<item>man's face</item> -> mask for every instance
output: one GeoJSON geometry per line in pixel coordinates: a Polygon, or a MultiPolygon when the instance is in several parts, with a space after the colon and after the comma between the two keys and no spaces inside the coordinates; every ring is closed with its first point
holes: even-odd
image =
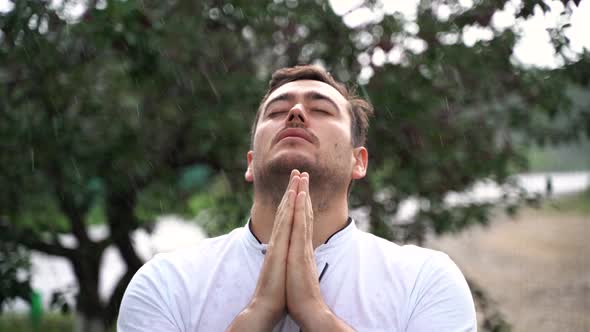
{"type": "Polygon", "coordinates": [[[248,181],[254,181],[257,176],[286,174],[286,178],[293,168],[309,172],[312,178],[312,182],[320,176],[339,177],[339,181],[347,185],[351,178],[361,178],[353,173],[353,169],[357,161],[356,150],[365,148],[353,149],[351,142],[351,119],[348,109],[348,102],[337,90],[325,83],[313,80],[299,80],[282,85],[269,96],[262,106],[261,113],[253,139],[253,151],[248,152],[248,169],[245,176],[248,181]]]}

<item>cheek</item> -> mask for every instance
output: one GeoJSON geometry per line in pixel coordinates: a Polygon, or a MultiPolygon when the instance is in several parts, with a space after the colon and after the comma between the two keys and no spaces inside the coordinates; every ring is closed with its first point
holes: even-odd
{"type": "Polygon", "coordinates": [[[273,130],[272,126],[268,123],[260,123],[257,127],[256,134],[255,132],[253,146],[255,151],[258,150],[265,150],[265,147],[269,145],[272,139],[273,135],[273,130]]]}
{"type": "Polygon", "coordinates": [[[333,141],[337,143],[340,148],[343,148],[347,144],[351,144],[351,132],[350,127],[349,127],[345,124],[340,124],[337,126],[333,127],[331,131],[329,131],[329,138],[333,141]]]}

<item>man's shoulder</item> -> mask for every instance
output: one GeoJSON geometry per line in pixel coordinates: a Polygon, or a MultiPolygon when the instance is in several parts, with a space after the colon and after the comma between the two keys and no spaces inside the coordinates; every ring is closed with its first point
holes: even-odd
{"type": "Polygon", "coordinates": [[[365,252],[362,257],[365,261],[372,260],[371,274],[378,275],[374,269],[381,269],[381,275],[396,282],[379,284],[402,288],[407,299],[409,325],[408,330],[413,329],[416,325],[416,331],[437,330],[433,326],[442,326],[440,322],[453,326],[462,326],[456,330],[475,331],[475,312],[472,297],[467,283],[461,271],[451,258],[443,252],[414,245],[400,245],[365,232],[361,237],[361,246],[365,252]],[[446,316],[450,312],[455,315],[452,319],[446,316]],[[426,323],[432,320],[432,325],[426,323]]]}
{"type": "Polygon", "coordinates": [[[362,233],[359,243],[361,250],[361,259],[373,266],[371,269],[383,269],[384,274],[394,276],[399,280],[403,280],[406,284],[416,286],[429,284],[434,281],[439,280],[446,280],[454,283],[465,284],[465,279],[462,273],[453,260],[445,253],[437,250],[426,248],[411,244],[401,245],[395,243],[368,233],[362,233]]]}
{"type": "Polygon", "coordinates": [[[406,267],[409,265],[419,268],[426,264],[433,262],[444,262],[450,259],[446,254],[440,251],[410,244],[401,245],[386,239],[377,236],[373,234],[360,231],[359,244],[362,249],[372,255],[377,255],[381,258],[397,265],[401,265],[406,267]]]}
{"type": "Polygon", "coordinates": [[[161,317],[160,321],[154,320],[167,327],[160,330],[169,330],[171,322],[177,326],[185,326],[189,322],[188,318],[193,310],[199,310],[195,307],[202,304],[201,298],[208,290],[208,282],[212,273],[216,270],[216,265],[223,264],[224,258],[240,249],[241,228],[238,228],[227,234],[217,237],[205,239],[193,246],[166,253],[158,253],[137,271],[126,289],[122,304],[118,323],[120,327],[124,327],[135,331],[138,326],[143,330],[159,330],[157,326],[147,326],[144,318],[148,312],[153,317],[161,317]]]}
{"type": "Polygon", "coordinates": [[[239,244],[240,235],[243,228],[237,228],[226,234],[219,236],[205,239],[192,246],[163,253],[158,253],[145,263],[143,267],[139,270],[137,274],[146,274],[151,275],[156,274],[166,278],[173,278],[175,275],[181,277],[188,273],[197,272],[202,273],[202,268],[210,263],[212,264],[218,261],[220,256],[233,249],[239,244]]]}

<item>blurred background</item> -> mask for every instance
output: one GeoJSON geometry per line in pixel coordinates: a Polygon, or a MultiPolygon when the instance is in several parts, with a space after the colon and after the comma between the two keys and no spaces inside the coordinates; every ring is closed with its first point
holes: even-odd
{"type": "Polygon", "coordinates": [[[351,198],[352,213],[362,228],[398,243],[413,243],[446,251],[463,270],[475,297],[481,331],[590,331],[590,115],[590,0],[543,0],[345,0],[204,1],[186,0],[0,0],[0,331],[112,331],[123,291],[138,268],[156,253],[192,245],[246,223],[252,198],[251,187],[243,180],[251,123],[271,73],[278,68],[307,62],[324,67],[375,105],[368,144],[370,165],[367,177],[355,184],[351,198]]]}

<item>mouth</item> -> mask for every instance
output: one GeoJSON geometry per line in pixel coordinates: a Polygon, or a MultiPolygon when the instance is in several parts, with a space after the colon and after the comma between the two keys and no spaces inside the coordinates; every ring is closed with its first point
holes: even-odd
{"type": "Polygon", "coordinates": [[[299,128],[288,128],[283,130],[276,136],[274,144],[275,143],[277,143],[282,140],[286,138],[296,138],[303,139],[311,143],[313,143],[313,139],[312,135],[307,132],[306,130],[299,128]]]}

